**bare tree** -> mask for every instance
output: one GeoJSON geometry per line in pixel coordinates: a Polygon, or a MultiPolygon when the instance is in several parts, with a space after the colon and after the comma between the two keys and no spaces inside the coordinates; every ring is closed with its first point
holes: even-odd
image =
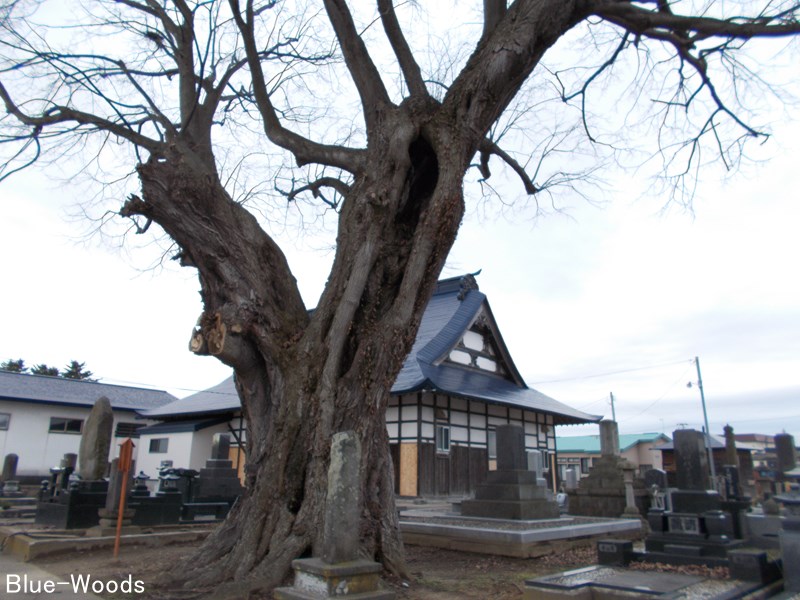
{"type": "MultiPolygon", "coordinates": [[[[709,139],[723,160],[743,140],[763,133],[746,121],[746,106],[736,88],[761,78],[739,58],[752,40],[799,34],[798,3],[762,0],[747,7],[732,3],[672,3],[666,0],[484,0],[485,22],[476,30],[468,58],[445,80],[435,80],[421,66],[393,0],[377,0],[372,13],[355,13],[345,0],[322,0],[318,6],[255,0],[122,0],[93,3],[85,16],[71,15],[69,26],[21,0],[8,5],[0,18],[4,29],[0,94],[8,113],[2,121],[6,176],[39,160],[81,155],[85,164],[102,162],[108,155],[135,163],[139,189],[118,210],[143,233],[155,222],[176,242],[182,264],[197,269],[205,310],[192,339],[192,351],[212,355],[233,368],[248,427],[247,465],[252,477],[243,499],[184,571],[200,585],[243,579],[255,586],[273,587],[287,575],[291,560],[319,545],[331,434],[341,430],[357,430],[363,453],[362,551],[398,574],[406,571],[396,515],[384,415],[390,387],[414,340],[420,317],[454,240],[464,212],[463,178],[472,165],[488,179],[490,161],[508,165],[534,198],[560,171],[543,172],[541,155],[554,152],[568,127],[550,127],[549,142],[534,146],[527,160],[501,146],[505,112],[523,89],[555,91],[555,99],[573,109],[587,141],[619,151],[618,141],[604,140],[587,99],[591,90],[630,56],[637,65],[632,81],[649,78],[660,85],[653,100],[638,97],[659,122],[660,151],[666,165],[680,160],[679,179],[696,167],[699,151],[709,139]],[[243,134],[258,129],[257,150],[290,155],[298,171],[275,186],[290,198],[311,197],[339,215],[335,257],[327,285],[313,314],[305,307],[283,252],[245,205],[233,199],[223,132],[226,128],[243,134]],[[360,106],[349,127],[337,126],[312,108],[349,106],[338,101],[338,89],[321,98],[319,86],[335,82],[339,67],[345,68],[360,106]],[[593,45],[595,62],[555,71],[537,67],[562,38],[593,45]],[[370,47],[381,33],[402,78],[394,87],[370,47]],[[667,138],[678,118],[686,118],[683,138],[667,138]],[[723,126],[739,131],[724,139],[723,126]],[[713,12],[736,8],[749,14],[713,12]]],[[[548,128],[534,98],[525,114],[548,128]]]]}

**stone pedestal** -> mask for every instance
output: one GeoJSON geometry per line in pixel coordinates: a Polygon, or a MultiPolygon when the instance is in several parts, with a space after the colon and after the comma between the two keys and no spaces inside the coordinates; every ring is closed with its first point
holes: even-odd
{"type": "Polygon", "coordinates": [[[550,499],[545,486],[540,485],[536,472],[527,470],[528,458],[525,449],[525,436],[522,427],[515,425],[503,425],[496,428],[497,451],[497,470],[488,472],[485,482],[476,489],[475,498],[463,501],[461,507],[462,515],[475,517],[524,520],[559,518],[560,514],[558,504],[550,499]]]}
{"type": "Polygon", "coordinates": [[[360,474],[361,442],[354,432],[338,432],[332,437],[321,553],[321,557],[294,560],[292,565],[295,572],[294,585],[290,588],[278,588],[272,593],[277,600],[315,600],[333,598],[351,598],[355,600],[391,600],[395,598],[394,592],[380,589],[380,574],[383,568],[379,563],[358,558],[359,546],[359,529],[361,509],[360,495],[361,487],[360,474]]]}
{"type": "Polygon", "coordinates": [[[475,498],[462,501],[462,515],[474,517],[525,520],[560,518],[558,504],[548,499],[546,488],[537,484],[536,473],[525,470],[497,470],[488,472],[485,482],[476,489],[475,498]]]}
{"type": "MultiPolygon", "coordinates": [[[[99,517],[99,525],[86,530],[86,537],[99,537],[116,536],[118,513],[119,512],[103,508],[98,511],[99,517]]],[[[123,513],[122,530],[122,535],[129,535],[141,533],[141,528],[137,526],[132,525],[132,520],[135,514],[135,510],[126,508],[123,513]]]]}
{"type": "Polygon", "coordinates": [[[343,563],[329,564],[317,558],[295,560],[292,564],[295,574],[294,586],[290,588],[279,588],[273,591],[276,600],[311,600],[335,598],[349,598],[361,600],[393,600],[396,596],[394,592],[380,589],[380,575],[382,568],[379,563],[363,560],[356,560],[343,563]]]}
{"type": "Polygon", "coordinates": [[[634,468],[632,464],[620,457],[617,425],[616,421],[604,420],[600,424],[601,458],[595,459],[587,477],[581,479],[576,489],[569,491],[569,513],[573,515],[613,518],[640,518],[647,492],[638,481],[634,480],[634,468]],[[626,468],[628,473],[626,482],[626,468]]]}

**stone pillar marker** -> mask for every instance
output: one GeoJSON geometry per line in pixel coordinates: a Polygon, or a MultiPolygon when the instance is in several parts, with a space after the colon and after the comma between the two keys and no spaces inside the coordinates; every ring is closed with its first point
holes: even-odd
{"type": "Polygon", "coordinates": [[[113,413],[109,399],[101,396],[95,403],[84,425],[79,450],[79,474],[84,481],[94,481],[103,479],[106,473],[113,428],[113,413]]]}
{"type": "Polygon", "coordinates": [[[360,442],[353,432],[340,432],[333,435],[328,476],[328,487],[324,519],[322,558],[324,562],[331,564],[346,562],[358,557],[361,504],[360,466],[361,452],[360,442]]]}
{"type": "Polygon", "coordinates": [[[4,482],[15,479],[18,461],[18,455],[11,453],[4,458],[2,473],[0,473],[0,482],[4,482]]]}
{"type": "MultiPolygon", "coordinates": [[[[119,471],[119,458],[114,458],[111,463],[105,507],[99,510],[99,525],[86,530],[86,537],[98,537],[114,535],[119,511],[123,477],[131,477],[119,471]]],[[[126,507],[123,514],[123,533],[128,534],[140,533],[141,529],[131,525],[135,510],[126,507]]],[[[128,490],[133,486],[127,485],[128,490]]]]}
{"type": "Polygon", "coordinates": [[[730,465],[739,468],[740,466],[735,443],[735,437],[733,428],[729,425],[724,426],[725,449],[726,465],[730,465]]]}
{"type": "Polygon", "coordinates": [[[361,492],[360,470],[361,464],[361,443],[354,431],[335,433],[332,438],[324,518],[321,554],[320,558],[298,559],[291,563],[295,572],[294,587],[274,589],[274,597],[279,600],[310,600],[354,597],[360,600],[394,600],[394,592],[380,589],[380,574],[382,567],[379,563],[359,558],[360,538],[361,492]]]}
{"type": "Polygon", "coordinates": [[[601,456],[619,456],[620,452],[618,428],[616,422],[611,420],[603,420],[599,423],[600,435],[601,456]]]}

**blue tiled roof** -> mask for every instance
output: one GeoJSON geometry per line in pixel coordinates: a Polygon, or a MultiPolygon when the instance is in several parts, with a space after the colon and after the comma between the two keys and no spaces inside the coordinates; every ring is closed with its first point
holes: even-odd
{"type": "Polygon", "coordinates": [[[4,400],[92,407],[100,397],[105,396],[110,400],[112,408],[119,410],[142,411],[162,406],[176,400],[175,396],[164,391],[115,385],[54,377],[0,371],[0,400],[4,400]]]}
{"type": "MultiPolygon", "coordinates": [[[[440,281],[424,312],[414,344],[391,389],[391,393],[395,395],[425,390],[450,394],[460,397],[532,410],[553,415],[555,424],[573,424],[599,421],[601,416],[587,414],[563,404],[525,385],[516,368],[494,322],[495,338],[501,359],[508,373],[508,379],[485,371],[443,362],[482,309],[490,320],[494,320],[485,295],[474,286],[462,286],[464,279],[459,277],[440,281]]],[[[143,416],[152,417],[229,412],[239,410],[239,400],[231,377],[213,388],[190,396],[154,410],[144,412],[143,416]]]]}

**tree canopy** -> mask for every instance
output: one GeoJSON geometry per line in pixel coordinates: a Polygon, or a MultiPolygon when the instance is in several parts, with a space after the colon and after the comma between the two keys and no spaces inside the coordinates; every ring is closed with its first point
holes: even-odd
{"type": "Polygon", "coordinates": [[[219,0],[128,0],[69,3],[6,1],[1,18],[0,95],[7,112],[0,122],[3,178],[39,162],[50,165],[69,159],[102,183],[100,195],[118,203],[100,218],[123,217],[136,233],[147,233],[155,223],[172,241],[180,264],[197,269],[204,307],[189,347],[233,367],[247,425],[248,488],[243,498],[182,572],[198,585],[232,582],[269,588],[283,580],[294,558],[320,549],[331,435],[348,429],[359,433],[362,455],[361,552],[404,574],[384,416],[389,389],[413,343],[421,317],[472,197],[492,193],[493,171],[514,177],[534,205],[561,192],[590,194],[586,187],[608,161],[636,167],[656,163],[670,197],[691,198],[693,178],[713,160],[734,168],[751,141],[763,138],[782,95],[761,64],[784,60],[779,52],[800,30],[798,3],[786,1],[720,2],[649,0],[489,0],[435,15],[442,3],[219,0]],[[337,235],[333,267],[316,309],[309,313],[273,231],[275,218],[288,213],[305,222],[335,217],[337,235]],[[771,39],[768,51],[757,41],[771,39]]]}

